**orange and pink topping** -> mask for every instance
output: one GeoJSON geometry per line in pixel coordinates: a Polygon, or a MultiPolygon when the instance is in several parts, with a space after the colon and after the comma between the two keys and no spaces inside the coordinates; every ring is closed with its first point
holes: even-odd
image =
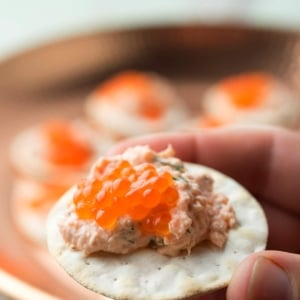
{"type": "Polygon", "coordinates": [[[121,217],[127,215],[134,221],[138,223],[143,234],[166,236],[169,234],[169,222],[171,219],[170,211],[176,206],[179,196],[171,174],[165,170],[160,171],[148,162],[135,166],[125,159],[119,160],[112,160],[105,158],[94,168],[92,177],[85,180],[78,185],[74,198],[75,209],[77,214],[80,219],[91,219],[96,221],[98,225],[107,230],[113,230],[121,217]]]}
{"type": "Polygon", "coordinates": [[[80,165],[84,164],[92,157],[93,151],[91,147],[87,142],[83,140],[78,138],[78,134],[76,130],[72,126],[70,123],[64,121],[60,121],[50,121],[44,124],[42,130],[47,144],[45,156],[48,160],[54,164],[59,165],[80,165]]]}
{"type": "Polygon", "coordinates": [[[221,91],[227,94],[234,105],[238,107],[246,109],[256,107],[260,105],[266,95],[267,89],[270,84],[272,80],[270,76],[263,73],[256,72],[254,73],[249,73],[243,74],[236,76],[230,77],[221,81],[218,86],[221,91]]]}
{"type": "Polygon", "coordinates": [[[119,74],[110,80],[102,84],[95,92],[94,100],[103,99],[110,99],[108,100],[114,102],[122,101],[124,95],[130,96],[132,100],[134,100],[139,104],[135,107],[138,109],[139,114],[147,119],[157,119],[161,117],[164,112],[163,99],[161,99],[156,89],[152,78],[148,75],[141,72],[133,71],[128,71],[119,74]]]}

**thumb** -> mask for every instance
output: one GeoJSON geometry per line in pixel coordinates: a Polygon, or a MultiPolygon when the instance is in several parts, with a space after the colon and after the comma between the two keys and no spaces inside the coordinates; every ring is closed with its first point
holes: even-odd
{"type": "Polygon", "coordinates": [[[296,300],[300,299],[300,255],[290,253],[275,251],[263,251],[250,256],[241,263],[234,275],[227,290],[227,300],[296,300]]]}

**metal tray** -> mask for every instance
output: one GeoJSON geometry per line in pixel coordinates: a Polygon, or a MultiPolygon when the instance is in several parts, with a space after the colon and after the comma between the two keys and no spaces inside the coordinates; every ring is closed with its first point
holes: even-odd
{"type": "Polygon", "coordinates": [[[169,78],[192,107],[197,107],[201,100],[201,94],[208,84],[224,76],[242,71],[261,70],[271,72],[283,80],[300,94],[300,33],[229,26],[179,25],[181,26],[144,28],[113,32],[100,32],[60,41],[26,52],[0,63],[0,118],[1,122],[0,173],[0,256],[0,278],[0,292],[14,299],[97,299],[104,299],[83,289],[61,272],[44,248],[38,247],[23,237],[14,226],[11,216],[13,212],[10,206],[10,199],[12,184],[12,177],[8,157],[8,151],[11,140],[20,130],[40,122],[48,117],[75,117],[83,115],[83,102],[92,88],[102,80],[120,70],[129,69],[147,70],[157,72],[169,78]]]}

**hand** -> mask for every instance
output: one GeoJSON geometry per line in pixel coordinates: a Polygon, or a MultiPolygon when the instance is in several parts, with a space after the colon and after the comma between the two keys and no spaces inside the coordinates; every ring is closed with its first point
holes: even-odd
{"type": "MultiPolygon", "coordinates": [[[[178,157],[185,161],[202,164],[218,170],[234,178],[248,189],[261,203],[266,213],[269,225],[269,237],[267,250],[251,255],[244,260],[236,271],[227,290],[227,300],[271,300],[300,299],[300,189],[300,133],[282,129],[266,127],[249,127],[237,128],[212,129],[195,133],[188,132],[165,133],[139,137],[121,142],[111,149],[110,153],[118,153],[130,146],[138,144],[149,144],[154,150],[163,150],[169,143],[173,146],[178,157]]],[[[225,291],[220,291],[209,295],[195,298],[200,300],[225,299],[225,291]]]]}

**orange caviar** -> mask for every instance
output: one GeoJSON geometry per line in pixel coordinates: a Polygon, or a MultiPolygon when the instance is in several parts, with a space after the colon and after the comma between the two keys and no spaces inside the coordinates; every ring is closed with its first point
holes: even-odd
{"type": "Polygon", "coordinates": [[[270,83],[271,79],[268,75],[261,73],[251,73],[240,75],[223,80],[219,85],[221,90],[228,94],[232,102],[237,106],[243,108],[249,108],[259,106],[263,98],[267,88],[270,83]]]}
{"type": "Polygon", "coordinates": [[[79,218],[84,219],[94,219],[103,229],[110,230],[114,229],[120,217],[127,215],[134,221],[138,223],[143,234],[151,234],[159,236],[165,236],[169,234],[169,222],[171,218],[170,210],[176,206],[179,197],[178,192],[174,185],[174,182],[170,173],[164,170],[158,171],[151,163],[144,163],[135,167],[126,160],[115,160],[103,159],[94,170],[93,179],[87,179],[78,185],[74,198],[75,209],[79,218]]]}
{"type": "Polygon", "coordinates": [[[44,124],[43,131],[45,135],[48,145],[47,149],[46,156],[52,163],[59,165],[79,165],[83,164],[91,157],[92,153],[91,147],[76,137],[76,132],[69,123],[61,121],[52,121],[44,124]]]}
{"type": "Polygon", "coordinates": [[[138,108],[138,112],[146,118],[153,119],[159,118],[163,113],[163,108],[158,98],[159,97],[156,93],[152,84],[152,79],[148,76],[140,72],[129,71],[120,74],[116,76],[110,80],[101,85],[96,91],[96,96],[104,96],[114,101],[121,99],[120,95],[124,95],[126,93],[130,94],[136,101],[141,102],[138,108]]]}

